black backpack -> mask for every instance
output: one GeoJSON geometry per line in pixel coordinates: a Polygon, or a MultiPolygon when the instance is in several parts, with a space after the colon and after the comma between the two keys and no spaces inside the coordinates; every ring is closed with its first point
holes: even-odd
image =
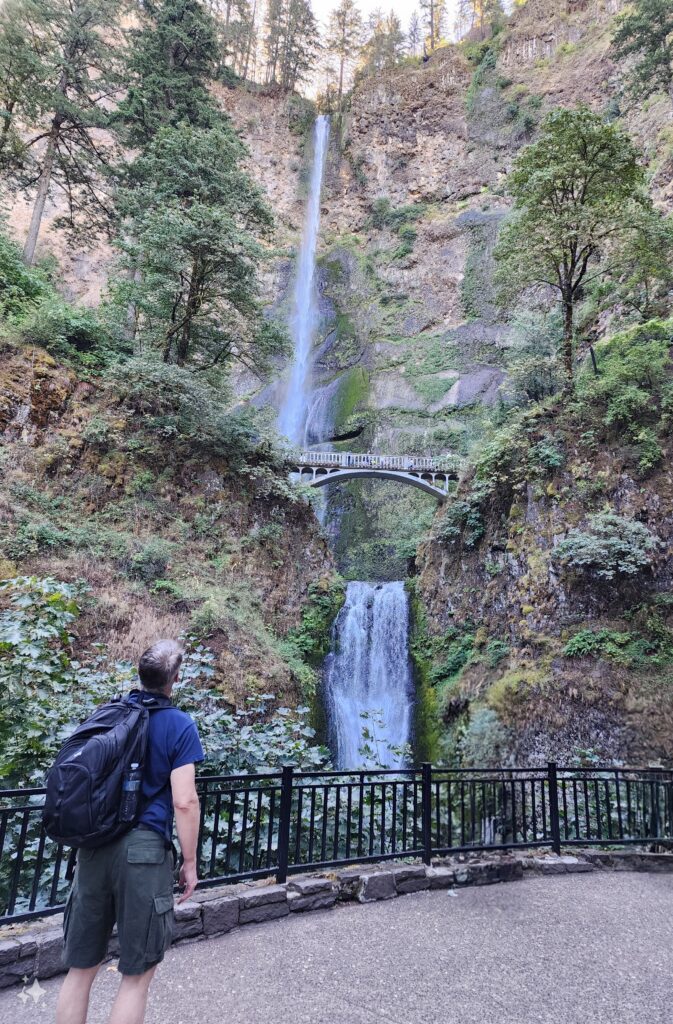
{"type": "Polygon", "coordinates": [[[174,706],[168,697],[141,691],[140,699],[132,702],[120,696],[98,708],[91,717],[81,724],[62,746],[47,777],[43,824],[46,834],[56,842],[75,848],[95,848],[108,843],[133,828],[144,808],[141,800],[134,821],[120,821],[120,811],[123,778],[133,763],[143,767],[149,732],[149,716],[151,712],[174,706]]]}

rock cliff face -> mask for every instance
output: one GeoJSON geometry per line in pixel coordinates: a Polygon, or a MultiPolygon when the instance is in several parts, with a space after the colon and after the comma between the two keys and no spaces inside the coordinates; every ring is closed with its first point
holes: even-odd
{"type": "Polygon", "coordinates": [[[262,458],[243,473],[221,456],[181,444],[177,436],[167,446],[159,429],[148,427],[148,410],[140,412],[100,385],[82,381],[39,348],[16,353],[5,348],[1,356],[0,453],[3,483],[0,492],[0,578],[26,573],[86,580],[92,590],[79,626],[80,649],[89,653],[93,644],[103,643],[111,659],[134,660],[148,644],[162,636],[192,635],[205,638],[216,655],[216,683],[239,706],[250,693],[272,691],[282,700],[298,703],[311,698],[312,681],[297,651],[282,639],[301,625],[302,613],[312,593],[329,591],[333,563],[310,506],[287,491],[282,472],[262,458]]]}

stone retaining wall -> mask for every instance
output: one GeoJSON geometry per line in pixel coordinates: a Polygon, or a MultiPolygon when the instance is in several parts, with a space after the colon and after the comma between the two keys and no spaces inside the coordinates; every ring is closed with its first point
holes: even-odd
{"type": "MultiPolygon", "coordinates": [[[[430,868],[415,862],[352,866],[345,869],[293,877],[285,885],[271,884],[265,880],[199,889],[190,901],[176,907],[175,941],[200,940],[224,934],[245,924],[266,922],[295,913],[331,909],[344,902],[365,903],[393,898],[418,891],[446,889],[513,881],[531,876],[584,873],[598,870],[673,871],[673,854],[656,854],[637,851],[614,851],[582,850],[573,855],[556,856],[549,854],[477,855],[435,860],[430,868]]],[[[0,928],[0,989],[24,981],[49,978],[62,972],[62,914],[0,928]]],[[[117,951],[116,940],[113,936],[108,957],[114,957],[117,951]]]]}

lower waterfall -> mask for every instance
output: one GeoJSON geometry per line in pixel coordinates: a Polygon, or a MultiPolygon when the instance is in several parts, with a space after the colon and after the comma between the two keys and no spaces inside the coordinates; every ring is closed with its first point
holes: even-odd
{"type": "Polygon", "coordinates": [[[411,738],[414,692],[409,650],[409,601],[402,582],[379,583],[351,582],[347,587],[345,603],[335,621],[333,635],[333,650],[325,661],[324,688],[331,743],[337,769],[372,767],[402,768],[406,763],[406,746],[411,738]]]}

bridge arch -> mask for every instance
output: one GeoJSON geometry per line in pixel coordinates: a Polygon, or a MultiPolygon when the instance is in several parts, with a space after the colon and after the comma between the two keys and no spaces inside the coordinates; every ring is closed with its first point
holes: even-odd
{"type": "Polygon", "coordinates": [[[434,496],[439,502],[445,501],[449,491],[450,482],[458,478],[458,461],[452,457],[437,459],[425,457],[397,456],[383,456],[370,454],[323,452],[302,452],[292,469],[308,486],[321,487],[329,484],[365,478],[390,480],[414,487],[434,496]]]}
{"type": "Polygon", "coordinates": [[[321,487],[329,484],[364,478],[393,480],[422,490],[432,495],[442,502],[447,498],[447,491],[440,488],[424,477],[414,475],[409,473],[385,470],[347,469],[342,470],[317,472],[307,482],[310,486],[321,487]]]}

